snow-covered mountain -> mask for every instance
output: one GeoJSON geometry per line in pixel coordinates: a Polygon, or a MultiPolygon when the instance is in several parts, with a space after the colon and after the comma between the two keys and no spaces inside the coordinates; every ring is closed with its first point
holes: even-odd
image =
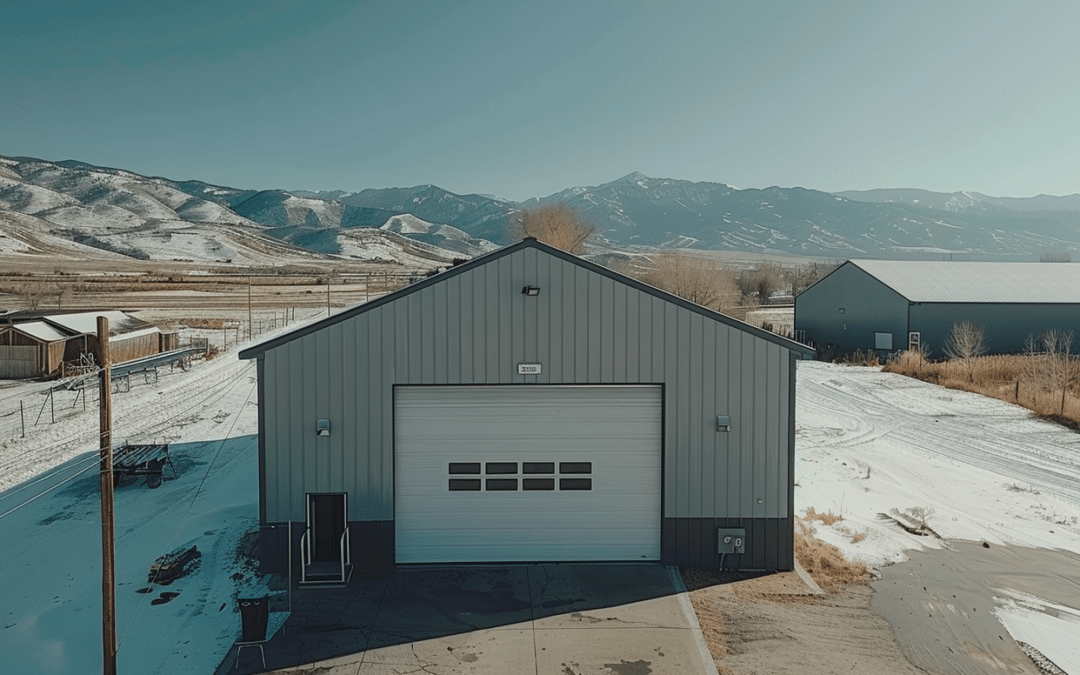
{"type": "Polygon", "coordinates": [[[56,248],[66,242],[84,254],[93,249],[132,258],[257,261],[284,257],[413,261],[412,255],[438,262],[481,254],[506,241],[509,222],[520,209],[558,202],[567,204],[597,225],[596,246],[604,250],[673,247],[838,258],[939,258],[946,256],[976,260],[1032,260],[1043,254],[1080,253],[1080,195],[1023,199],[991,197],[972,192],[944,194],[920,190],[879,190],[833,194],[800,188],[739,189],[725,184],[649,177],[637,172],[603,185],[574,187],[522,203],[476,194],[458,195],[432,185],[344,192],[245,190],[196,181],[173,181],[75,162],[0,157],[0,251],[39,246],[56,248]]]}
{"type": "Polygon", "coordinates": [[[350,205],[338,201],[296,196],[280,190],[256,191],[217,186],[197,181],[175,181],[72,161],[50,162],[32,158],[0,158],[0,254],[41,255],[172,261],[231,262],[241,264],[359,260],[429,267],[490,250],[495,246],[451,227],[431,224],[403,230],[396,225],[401,212],[350,205]]]}

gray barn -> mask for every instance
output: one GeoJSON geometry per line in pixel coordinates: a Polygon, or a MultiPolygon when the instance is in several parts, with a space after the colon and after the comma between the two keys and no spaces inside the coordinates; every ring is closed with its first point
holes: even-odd
{"type": "Polygon", "coordinates": [[[795,301],[795,329],[826,354],[844,354],[856,351],[876,351],[881,354],[907,349],[912,342],[918,342],[934,357],[939,357],[954,323],[966,320],[983,327],[988,353],[1018,353],[1024,350],[1028,335],[1036,338],[1053,329],[1077,332],[1080,328],[1080,265],[1061,263],[1034,263],[850,260],[799,294],[795,301]]]}
{"type": "Polygon", "coordinates": [[[698,568],[717,568],[723,549],[726,568],[791,569],[793,565],[793,474],[796,359],[810,353],[801,345],[696,305],[529,238],[386,296],[246,350],[239,356],[258,359],[261,553],[265,571],[285,569],[290,549],[306,580],[343,580],[348,565],[375,571],[401,563],[616,560],[649,560],[698,568]]]}

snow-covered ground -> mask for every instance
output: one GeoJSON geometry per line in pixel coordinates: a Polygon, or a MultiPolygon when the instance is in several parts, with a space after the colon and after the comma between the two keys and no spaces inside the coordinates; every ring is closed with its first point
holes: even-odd
{"type": "MultiPolygon", "coordinates": [[[[872,368],[802,361],[797,374],[796,457],[796,509],[844,516],[831,526],[816,522],[817,536],[839,547],[848,556],[875,566],[906,560],[905,550],[943,547],[942,539],[907,533],[889,514],[927,525],[942,538],[1080,552],[1080,434],[1034,418],[1024,408],[974,394],[950,390],[872,368]]],[[[1033,599],[1013,589],[1002,587],[998,615],[1015,639],[1032,645],[1068,673],[1080,673],[1080,607],[1062,607],[1052,598],[1033,599]]]]}
{"type": "MultiPolygon", "coordinates": [[[[796,507],[844,516],[831,527],[817,522],[818,535],[853,556],[879,566],[904,559],[906,549],[943,546],[942,540],[909,534],[883,513],[919,518],[943,537],[1080,552],[1080,435],[1034,419],[1023,409],[975,395],[952,391],[868,368],[801,362],[798,373],[796,507]]],[[[244,534],[257,528],[256,395],[254,365],[236,360],[235,348],[188,371],[163,372],[158,383],[134,382],[130,392],[114,394],[114,439],[169,441],[179,476],[150,491],[141,480],[127,479],[116,494],[118,659],[122,673],[211,673],[238,634],[239,619],[234,610],[237,595],[262,592],[260,582],[236,551],[244,534]],[[196,573],[145,594],[148,567],[158,555],[194,543],[203,554],[196,573]],[[164,591],[180,593],[167,603],[151,604],[164,591]]],[[[100,668],[100,532],[96,461],[97,410],[92,396],[85,412],[67,400],[60,422],[28,427],[26,439],[9,417],[0,422],[0,536],[6,544],[0,555],[0,645],[5,673],[83,673],[100,668]]],[[[1016,638],[1033,645],[1068,672],[1080,673],[1075,639],[1080,608],[1063,606],[1057,598],[1034,598],[1003,587],[999,617],[1016,638]]],[[[26,392],[22,386],[0,388],[0,404],[26,392]]]]}

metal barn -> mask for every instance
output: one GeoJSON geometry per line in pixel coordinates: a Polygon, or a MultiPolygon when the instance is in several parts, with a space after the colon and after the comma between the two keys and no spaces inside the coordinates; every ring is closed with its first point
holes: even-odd
{"type": "Polygon", "coordinates": [[[545,561],[653,561],[699,568],[736,567],[744,569],[791,569],[793,565],[793,464],[796,359],[810,354],[804,346],[689,302],[529,238],[335,316],[242,351],[240,357],[258,362],[261,555],[265,571],[285,571],[291,554],[305,581],[346,578],[348,565],[375,571],[406,563],[545,561]]]}
{"type": "Polygon", "coordinates": [[[1048,330],[1080,331],[1080,265],[1065,263],[1035,263],[849,260],[795,297],[795,326],[797,334],[816,345],[823,354],[837,355],[860,351],[875,351],[882,355],[920,345],[933,357],[943,357],[943,348],[954,323],[966,320],[983,328],[988,354],[1021,353],[1029,336],[1037,339],[1048,330]]]}

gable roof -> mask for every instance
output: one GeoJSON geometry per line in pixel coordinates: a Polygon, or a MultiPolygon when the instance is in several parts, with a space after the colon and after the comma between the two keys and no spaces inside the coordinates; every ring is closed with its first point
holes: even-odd
{"type": "Polygon", "coordinates": [[[237,355],[242,359],[256,358],[265,352],[301,337],[318,331],[409,295],[463,273],[527,248],[533,248],[692,311],[716,321],[733,327],[806,356],[811,356],[815,354],[811,348],[789,339],[733,318],[687,300],[531,238],[527,238],[517,243],[478,257],[381,297],[243,350],[237,355]]]}
{"type": "Polygon", "coordinates": [[[60,331],[48,324],[42,321],[34,321],[30,322],[12,325],[12,330],[22,333],[41,342],[54,342],[68,339],[70,335],[60,331]]]}
{"type": "Polygon", "coordinates": [[[847,262],[858,267],[912,302],[975,303],[1080,304],[1080,264],[1057,263],[915,261],[850,260],[847,262]]]}

